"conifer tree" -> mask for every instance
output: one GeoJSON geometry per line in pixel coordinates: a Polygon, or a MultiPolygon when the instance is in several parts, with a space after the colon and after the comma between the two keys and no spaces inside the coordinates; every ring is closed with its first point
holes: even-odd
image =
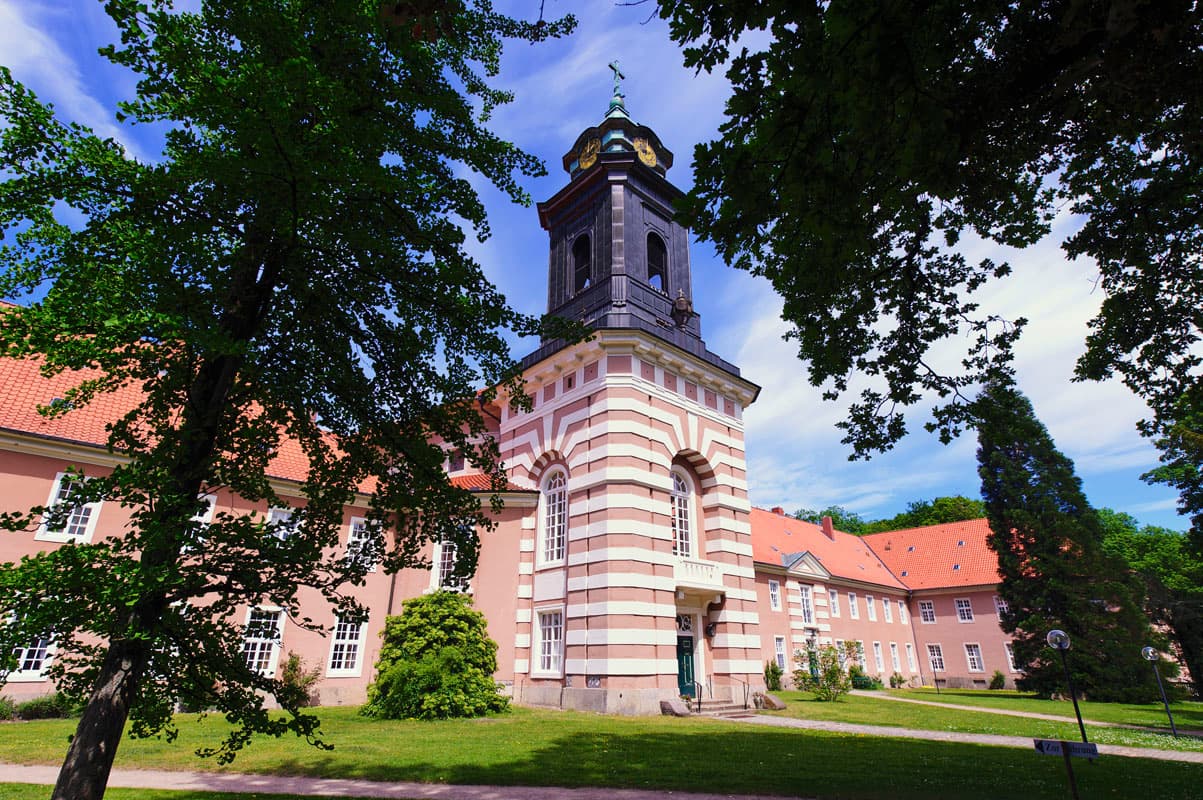
{"type": "Polygon", "coordinates": [[[979,441],[978,457],[982,491],[991,530],[989,545],[997,553],[1001,578],[999,592],[1010,608],[1001,618],[1002,629],[1013,636],[1014,659],[1024,672],[1016,685],[1046,697],[1067,691],[1059,656],[1044,642],[1048,630],[1059,627],[1071,636],[1070,668],[1078,691],[1091,699],[1105,701],[1152,700],[1156,695],[1153,676],[1140,657],[1140,647],[1155,638],[1140,609],[1135,581],[1125,568],[1102,549],[1103,531],[1099,516],[1087,501],[1070,459],[1059,452],[1025,396],[1012,385],[992,383],[977,402],[979,441]]]}

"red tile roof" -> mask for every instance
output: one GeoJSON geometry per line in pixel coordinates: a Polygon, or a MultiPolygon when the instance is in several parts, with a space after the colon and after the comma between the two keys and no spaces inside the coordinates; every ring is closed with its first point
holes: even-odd
{"type": "Polygon", "coordinates": [[[751,533],[754,561],[779,566],[783,564],[782,556],[809,551],[835,577],[905,590],[906,586],[896,578],[861,538],[837,531],[834,540],[828,539],[818,525],[762,509],[753,507],[751,511],[751,533]]]}
{"type": "MultiPolygon", "coordinates": [[[[142,400],[142,392],[136,385],[126,385],[115,392],[99,395],[88,405],[49,419],[37,412],[38,405],[48,405],[84,380],[100,374],[93,370],[66,372],[47,378],[40,373],[41,360],[0,358],[0,429],[102,448],[108,444],[107,425],[132,409],[142,400]]],[[[291,438],[281,442],[268,470],[269,475],[279,479],[302,482],[307,475],[308,461],[299,443],[291,438]]],[[[486,476],[480,475],[465,475],[452,478],[452,484],[473,491],[487,492],[493,490],[486,476]]],[[[503,490],[517,490],[516,486],[510,485],[503,490]]]]}
{"type": "Polygon", "coordinates": [[[996,584],[1001,580],[997,566],[997,555],[987,546],[987,537],[990,531],[986,518],[869,535],[863,538],[899,578],[913,590],[972,586],[996,584]]]}

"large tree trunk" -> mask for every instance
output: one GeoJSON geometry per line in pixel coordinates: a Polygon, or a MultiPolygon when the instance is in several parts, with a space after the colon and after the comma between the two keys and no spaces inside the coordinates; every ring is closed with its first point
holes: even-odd
{"type": "Polygon", "coordinates": [[[1190,602],[1193,598],[1181,599],[1170,607],[1169,622],[1174,638],[1179,646],[1183,664],[1190,673],[1190,679],[1196,695],[1203,694],[1203,614],[1190,602]]]}
{"type": "Polygon", "coordinates": [[[109,647],[93,692],[86,706],[58,777],[51,800],[99,800],[103,798],[111,769],[137,689],[147,662],[145,643],[124,641],[112,643],[109,647]]]}

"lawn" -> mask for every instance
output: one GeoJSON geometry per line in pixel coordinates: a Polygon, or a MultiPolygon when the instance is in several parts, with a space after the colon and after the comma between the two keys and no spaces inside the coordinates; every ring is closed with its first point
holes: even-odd
{"type": "MultiPolygon", "coordinates": [[[[479,720],[429,723],[367,720],[348,707],[320,709],[326,735],[337,746],[333,752],[320,752],[295,739],[259,739],[228,768],[233,771],[386,780],[505,785],[600,786],[869,800],[1025,798],[1059,800],[1067,795],[1062,761],[1026,750],[771,728],[702,719],[626,718],[519,708],[507,715],[479,720]]],[[[1130,798],[1132,786],[1164,800],[1195,798],[1203,778],[1203,765],[1112,757],[1078,769],[1081,795],[1092,798],[1130,798]]],[[[192,757],[195,747],[214,744],[226,728],[223,720],[185,718],[178,743],[125,740],[118,755],[117,767],[219,770],[217,763],[192,757]]],[[[69,720],[0,724],[0,760],[24,763],[58,763],[73,725],[69,720]]],[[[906,705],[892,704],[892,723],[906,705]]]]}
{"type": "MultiPolygon", "coordinates": [[[[1073,705],[1069,700],[1061,701],[1041,700],[1030,694],[1007,691],[969,690],[942,690],[938,696],[933,689],[888,690],[891,695],[913,699],[990,708],[1074,717],[1073,705]]],[[[1095,703],[1084,701],[1078,703],[1084,718],[1098,721],[1170,729],[1164,708],[1160,703],[1139,705],[1133,704],[1095,703]]],[[[1203,731],[1203,702],[1177,702],[1170,705],[1178,728],[1203,731]]]]}
{"type": "MultiPolygon", "coordinates": [[[[212,793],[208,792],[112,788],[105,793],[106,800],[296,800],[295,796],[289,795],[212,793]]],[[[0,800],[44,800],[49,794],[51,787],[28,784],[0,783],[0,800]]],[[[342,800],[354,800],[354,798],[345,798],[342,800]]]]}
{"type": "MultiPolygon", "coordinates": [[[[808,719],[875,725],[889,725],[911,729],[933,730],[1043,738],[1077,740],[1080,736],[1071,703],[1065,723],[974,711],[967,702],[965,710],[904,703],[863,695],[849,695],[834,703],[814,701],[812,694],[786,691],[779,694],[787,703],[787,709],[773,714],[808,719]]],[[[1088,738],[1095,743],[1174,750],[1203,751],[1203,739],[1192,737],[1172,738],[1166,722],[1165,733],[1086,725],[1088,738]]],[[[1038,705],[1052,706],[1059,712],[1060,703],[1026,699],[1024,707],[1015,710],[1055,713],[1038,705]]],[[[1091,710],[1097,709],[1103,704],[1093,704],[1091,710]]]]}

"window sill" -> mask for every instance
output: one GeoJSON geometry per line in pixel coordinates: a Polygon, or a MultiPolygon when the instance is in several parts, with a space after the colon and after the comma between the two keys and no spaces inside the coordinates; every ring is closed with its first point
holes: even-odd
{"type": "Polygon", "coordinates": [[[72,542],[83,543],[90,543],[91,539],[91,535],[75,536],[59,533],[55,533],[43,531],[39,531],[34,537],[35,541],[43,541],[57,543],[68,543],[72,542]]]}
{"type": "Polygon", "coordinates": [[[26,672],[15,672],[7,675],[4,680],[8,683],[31,683],[44,682],[50,680],[46,674],[37,674],[26,672]]]}
{"type": "Polygon", "coordinates": [[[328,670],[325,677],[333,679],[344,678],[357,678],[362,677],[362,669],[344,670],[328,670]]]}

